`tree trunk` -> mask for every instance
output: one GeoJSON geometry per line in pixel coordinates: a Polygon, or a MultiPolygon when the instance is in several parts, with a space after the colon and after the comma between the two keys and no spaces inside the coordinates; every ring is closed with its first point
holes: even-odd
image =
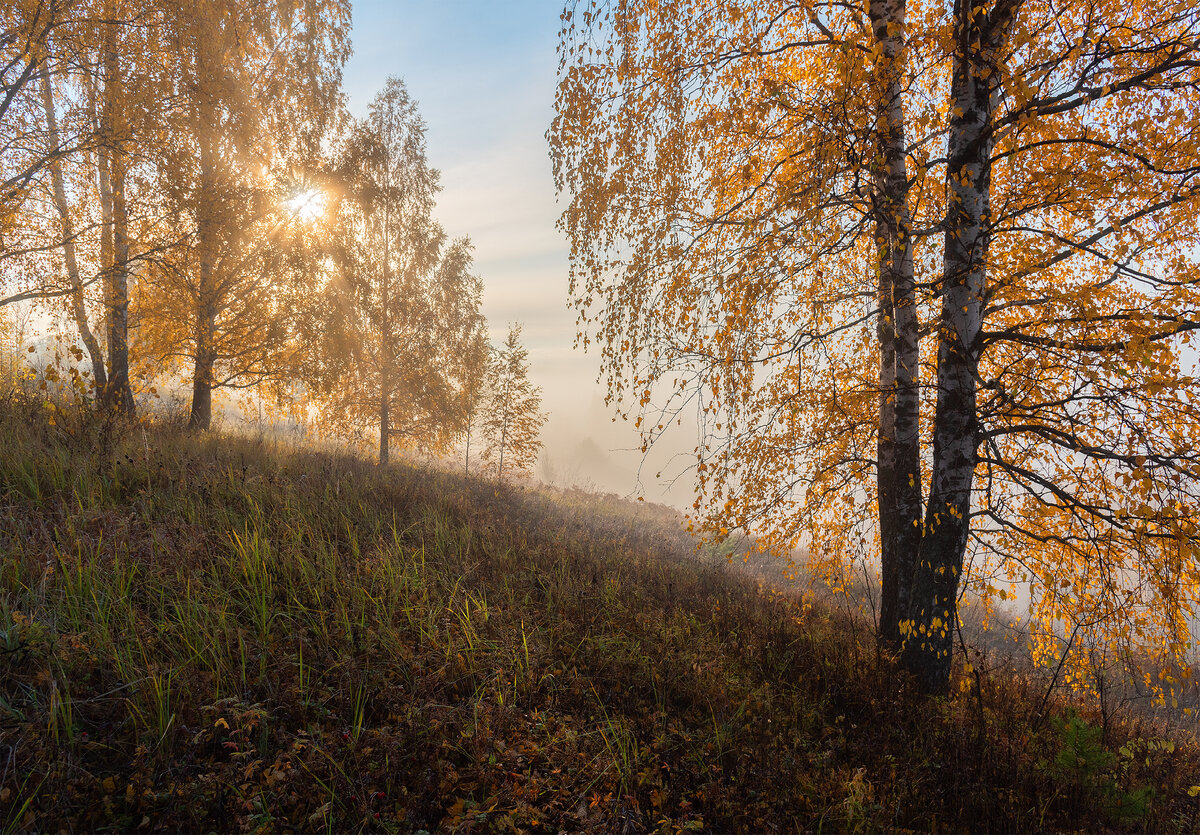
{"type": "MultiPolygon", "coordinates": [[[[390,385],[393,379],[392,373],[394,368],[394,336],[392,332],[391,303],[391,289],[392,265],[391,261],[390,218],[391,202],[387,201],[384,208],[383,241],[383,253],[381,299],[382,326],[380,332],[379,355],[382,359],[380,414],[380,440],[379,467],[386,466],[389,462],[390,420],[390,385]]],[[[391,171],[390,154],[386,170],[391,171]]]]}
{"type": "Polygon", "coordinates": [[[497,477],[503,479],[503,472],[505,453],[507,444],[507,440],[509,419],[509,410],[511,405],[506,395],[505,401],[502,407],[504,410],[501,428],[500,445],[500,455],[498,465],[497,477]]]}
{"type": "MultiPolygon", "coordinates": [[[[198,226],[199,270],[195,314],[195,346],[192,405],[189,424],[192,428],[206,430],[210,428],[212,415],[212,392],[214,384],[216,321],[217,307],[215,298],[214,247],[211,210],[202,202],[199,213],[198,226]]],[[[202,177],[202,182],[211,180],[202,177]]]]}
{"type": "Polygon", "coordinates": [[[911,579],[921,537],[920,519],[922,499],[919,438],[919,347],[911,237],[911,220],[907,204],[908,187],[903,86],[905,6],[902,0],[871,0],[868,13],[881,51],[875,75],[879,100],[879,147],[881,164],[874,173],[873,210],[875,214],[878,260],[879,422],[877,453],[877,485],[882,577],[879,637],[885,645],[898,650],[901,642],[901,622],[908,618],[911,579]]]}
{"type": "Polygon", "coordinates": [[[134,413],[134,403],[129,378],[128,333],[128,275],[129,253],[128,220],[126,201],[127,166],[123,149],[125,140],[123,89],[118,58],[115,26],[110,26],[111,33],[107,37],[104,76],[104,108],[107,116],[105,142],[108,146],[112,231],[111,249],[112,260],[106,276],[106,306],[110,377],[106,395],[107,406],[126,414],[134,413]]]}
{"type": "Polygon", "coordinates": [[[113,200],[113,238],[114,258],[110,281],[111,292],[108,305],[109,323],[109,352],[111,375],[109,386],[112,406],[122,413],[132,415],[135,408],[129,377],[129,352],[128,329],[129,297],[128,279],[129,273],[129,251],[128,218],[126,199],[126,168],[121,149],[114,149],[112,158],[113,166],[112,190],[113,200]]]}
{"type": "Polygon", "coordinates": [[[202,304],[197,314],[196,331],[196,351],[193,376],[193,392],[189,425],[194,429],[206,430],[211,427],[212,413],[212,396],[214,376],[215,356],[213,349],[214,325],[215,316],[210,305],[202,304]]]}
{"type": "Polygon", "coordinates": [[[986,15],[959,0],[955,7],[957,43],[953,66],[947,174],[947,209],[937,371],[938,391],[934,428],[932,483],[920,553],[914,576],[910,614],[913,629],[904,647],[903,662],[928,692],[943,691],[949,683],[953,632],[957,622],[957,595],[970,528],[971,498],[978,444],[976,390],[990,220],[991,128],[1000,71],[995,57],[1005,38],[1018,2],[1003,0],[986,15]]]}
{"type": "Polygon", "coordinates": [[[385,386],[381,394],[379,418],[380,430],[379,466],[386,466],[389,462],[390,410],[390,395],[385,386]]]}
{"type": "MultiPolygon", "coordinates": [[[[102,397],[107,385],[106,369],[101,348],[89,324],[86,310],[84,286],[79,271],[75,246],[75,236],[65,189],[64,179],[60,160],[56,156],[50,166],[54,200],[62,221],[63,249],[67,273],[72,291],[70,295],[73,317],[91,362],[97,398],[102,397]]],[[[41,95],[50,143],[56,154],[61,143],[54,106],[51,80],[48,74],[42,81],[41,95]]]]}
{"type": "Polygon", "coordinates": [[[201,47],[196,60],[199,91],[194,130],[199,147],[200,165],[198,186],[195,194],[197,226],[197,245],[199,269],[195,299],[195,357],[190,425],[194,429],[208,430],[211,426],[212,412],[212,395],[216,357],[216,319],[218,308],[216,267],[217,247],[217,201],[221,199],[218,182],[216,153],[213,147],[214,136],[219,127],[212,95],[207,85],[213,76],[207,51],[201,47]]]}
{"type": "MultiPolygon", "coordinates": [[[[111,320],[110,312],[113,307],[112,275],[114,268],[114,247],[113,242],[114,232],[113,205],[111,181],[111,157],[106,140],[100,142],[97,152],[97,164],[99,199],[101,216],[100,237],[100,263],[103,279],[104,306],[106,326],[103,331],[107,347],[111,342],[111,335],[109,327],[111,320]]],[[[101,115],[99,125],[99,131],[102,136],[107,136],[107,115],[101,115]]]]}

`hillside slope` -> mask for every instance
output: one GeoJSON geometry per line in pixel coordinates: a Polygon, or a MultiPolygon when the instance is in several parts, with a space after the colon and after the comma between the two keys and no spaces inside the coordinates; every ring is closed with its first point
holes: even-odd
{"type": "Polygon", "coordinates": [[[816,606],[761,591],[755,583],[693,555],[683,531],[635,505],[542,493],[401,466],[381,470],[355,459],[308,452],[277,452],[263,442],[149,426],[104,426],[30,405],[9,405],[0,413],[0,826],[10,831],[647,832],[1194,830],[1200,825],[1196,750],[1146,726],[1114,725],[1104,733],[1083,715],[1041,718],[1038,692],[1019,681],[988,679],[945,700],[924,700],[900,684],[862,626],[816,606]]]}

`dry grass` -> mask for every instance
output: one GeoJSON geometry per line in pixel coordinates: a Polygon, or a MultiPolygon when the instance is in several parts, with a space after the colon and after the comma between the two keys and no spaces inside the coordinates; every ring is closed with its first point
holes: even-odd
{"type": "Polygon", "coordinates": [[[105,425],[29,403],[9,403],[0,412],[0,824],[12,831],[726,832],[959,830],[1194,831],[1200,824],[1196,749],[1141,720],[1110,722],[1102,736],[1094,717],[1059,705],[1043,720],[1038,687],[1017,676],[991,676],[947,699],[925,700],[906,687],[859,622],[819,605],[775,594],[694,551],[669,514],[578,494],[545,494],[406,467],[381,470],[353,458],[302,452],[277,453],[261,442],[216,435],[192,436],[172,426],[105,425]]]}

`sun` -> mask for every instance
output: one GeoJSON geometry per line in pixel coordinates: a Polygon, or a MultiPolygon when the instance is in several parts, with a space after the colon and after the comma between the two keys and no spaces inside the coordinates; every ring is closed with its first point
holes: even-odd
{"type": "Polygon", "coordinates": [[[299,193],[285,204],[289,212],[296,218],[305,223],[311,223],[318,219],[325,211],[326,202],[324,193],[317,189],[310,189],[299,193]]]}

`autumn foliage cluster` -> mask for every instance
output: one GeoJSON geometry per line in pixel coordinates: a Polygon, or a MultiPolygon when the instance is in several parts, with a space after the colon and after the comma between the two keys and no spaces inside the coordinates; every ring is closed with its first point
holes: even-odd
{"type": "MultiPolygon", "coordinates": [[[[482,290],[467,237],[450,239],[433,218],[439,173],[426,160],[424,122],[402,82],[390,78],[362,121],[349,117],[341,88],[341,68],[349,53],[349,0],[160,2],[156,0],[16,0],[0,9],[0,311],[8,320],[34,318],[59,336],[57,352],[33,343],[42,387],[85,400],[101,410],[131,413],[170,395],[186,403],[192,427],[206,429],[229,406],[213,396],[223,390],[252,396],[277,415],[346,439],[378,440],[379,460],[386,464],[392,445],[446,455],[468,437],[470,420],[492,414],[485,383],[495,377],[496,359],[480,309],[482,290]]],[[[543,418],[531,399],[524,415],[530,428],[523,453],[508,449],[509,469],[528,469],[543,418]]],[[[499,470],[498,443],[488,435],[486,465],[499,470]]]]}

